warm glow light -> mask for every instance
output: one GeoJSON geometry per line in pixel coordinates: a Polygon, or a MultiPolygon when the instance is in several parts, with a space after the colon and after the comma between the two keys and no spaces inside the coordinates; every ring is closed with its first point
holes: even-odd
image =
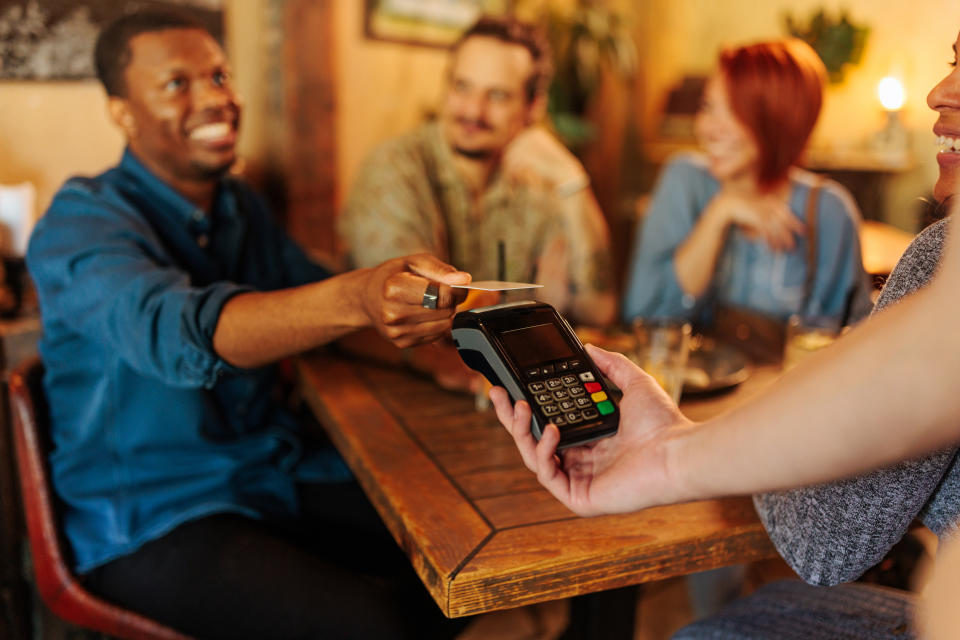
{"type": "Polygon", "coordinates": [[[901,109],[905,101],[905,92],[902,83],[897,79],[891,76],[883,78],[878,84],[877,93],[880,101],[884,108],[889,111],[895,111],[901,109]]]}

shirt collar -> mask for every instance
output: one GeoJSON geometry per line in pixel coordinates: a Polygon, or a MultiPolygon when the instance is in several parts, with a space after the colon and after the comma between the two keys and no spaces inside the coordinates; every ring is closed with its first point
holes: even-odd
{"type": "MultiPolygon", "coordinates": [[[[455,187],[466,189],[466,184],[454,165],[454,153],[443,135],[441,124],[438,120],[426,125],[426,140],[432,154],[438,161],[436,165],[436,176],[439,183],[445,187],[455,187]]],[[[510,198],[510,188],[502,173],[499,163],[494,169],[489,183],[481,199],[493,205],[497,205],[510,198]]]]}
{"type": "MultiPolygon", "coordinates": [[[[128,146],[124,151],[119,167],[121,172],[127,177],[133,180],[148,197],[160,206],[156,208],[195,231],[203,232],[210,228],[209,215],[201,208],[192,203],[150,171],[135,155],[128,146]]],[[[214,212],[231,209],[223,201],[225,194],[230,191],[224,188],[226,178],[220,178],[220,184],[217,190],[212,208],[214,212]]]]}

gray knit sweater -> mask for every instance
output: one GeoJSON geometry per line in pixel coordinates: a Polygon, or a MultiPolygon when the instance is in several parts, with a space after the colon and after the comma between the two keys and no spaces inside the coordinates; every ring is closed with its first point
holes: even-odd
{"type": "MultiPolygon", "coordinates": [[[[762,521],[779,552],[800,577],[812,584],[831,585],[854,580],[882,559],[907,530],[911,522],[917,517],[941,538],[955,535],[960,514],[960,467],[956,446],[923,458],[899,464],[848,480],[787,491],[755,495],[754,503],[762,521]]],[[[915,239],[901,258],[882,291],[874,312],[879,311],[925,285],[935,273],[947,230],[947,220],[929,226],[915,239]]]]}

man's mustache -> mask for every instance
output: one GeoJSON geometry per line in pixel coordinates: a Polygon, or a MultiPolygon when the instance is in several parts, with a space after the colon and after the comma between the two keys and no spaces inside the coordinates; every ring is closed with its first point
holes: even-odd
{"type": "Polygon", "coordinates": [[[476,120],[459,116],[456,121],[459,125],[473,127],[489,131],[493,129],[492,125],[486,121],[481,119],[476,120]]]}

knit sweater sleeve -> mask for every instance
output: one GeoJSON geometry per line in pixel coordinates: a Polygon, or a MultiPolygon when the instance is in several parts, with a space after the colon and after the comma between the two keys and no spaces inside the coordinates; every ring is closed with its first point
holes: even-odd
{"type": "MultiPolygon", "coordinates": [[[[910,524],[926,507],[954,462],[956,449],[947,449],[919,459],[907,461],[860,476],[841,481],[754,496],[754,502],[760,518],[779,552],[800,577],[812,584],[831,585],[853,580],[881,560],[904,534],[910,524]]],[[[945,223],[936,223],[919,235],[904,254],[885,286],[877,305],[876,312],[894,303],[925,285],[935,273],[944,238],[945,223]]]]}

